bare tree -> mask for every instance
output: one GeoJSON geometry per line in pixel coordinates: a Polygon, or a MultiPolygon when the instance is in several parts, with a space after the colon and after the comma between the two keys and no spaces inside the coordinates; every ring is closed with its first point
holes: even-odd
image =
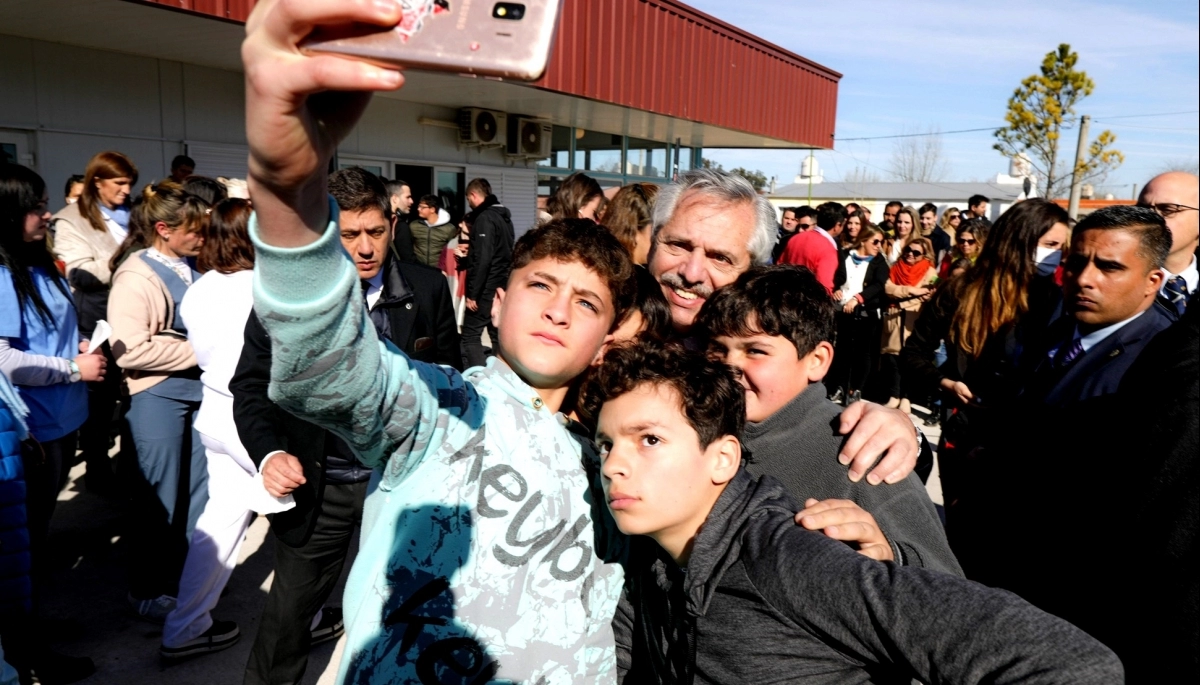
{"type": "Polygon", "coordinates": [[[906,129],[901,137],[894,139],[892,155],[889,165],[889,173],[894,180],[905,182],[935,182],[945,180],[949,173],[949,165],[943,154],[942,135],[939,128],[931,127],[926,130],[906,129]]]}
{"type": "Polygon", "coordinates": [[[1180,171],[1196,175],[1200,175],[1200,160],[1196,157],[1184,158],[1171,159],[1166,161],[1160,165],[1155,173],[1159,174],[1174,171],[1180,171]]]}
{"type": "Polygon", "coordinates": [[[854,169],[845,174],[842,182],[848,184],[859,184],[880,182],[882,179],[879,173],[871,168],[863,166],[855,166],[854,169]]]}

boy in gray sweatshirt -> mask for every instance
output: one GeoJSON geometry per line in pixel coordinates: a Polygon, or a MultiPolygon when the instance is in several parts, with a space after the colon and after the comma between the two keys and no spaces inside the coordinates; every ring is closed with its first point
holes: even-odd
{"type": "Polygon", "coordinates": [[[746,393],[747,422],[740,439],[749,456],[746,468],[751,475],[769,475],[780,481],[795,500],[806,503],[796,522],[857,547],[861,553],[872,558],[962,575],[962,570],[949,547],[937,513],[920,480],[913,473],[893,484],[870,485],[851,481],[836,459],[845,439],[838,431],[838,418],[842,408],[826,399],[827,391],[821,382],[833,358],[834,304],[810,270],[790,265],[755,267],[708,300],[696,321],[709,339],[709,354],[734,368],[746,393]]]}
{"type": "Polygon", "coordinates": [[[601,403],[596,438],[601,453],[604,496],[620,530],[635,537],[626,566],[625,588],[614,623],[619,677],[628,683],[909,683],[915,678],[928,683],[1122,683],[1122,666],[1113,653],[1084,632],[1013,595],[946,574],[869,559],[833,539],[793,524],[795,504],[779,482],[766,475],[754,480],[741,465],[740,433],[745,415],[744,392],[725,365],[679,348],[660,349],[644,343],[610,351],[591,383],[590,394],[601,403]]]}

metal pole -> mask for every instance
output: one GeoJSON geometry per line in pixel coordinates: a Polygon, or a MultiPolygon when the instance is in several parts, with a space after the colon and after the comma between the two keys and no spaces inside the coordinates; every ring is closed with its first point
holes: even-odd
{"type": "Polygon", "coordinates": [[[807,205],[812,206],[812,195],[813,173],[813,156],[814,152],[813,148],[810,148],[810,152],[808,174],[808,200],[807,205]]]}
{"type": "Polygon", "coordinates": [[[1081,169],[1085,154],[1090,119],[1090,115],[1082,115],[1080,122],[1080,128],[1076,154],[1073,169],[1068,211],[1069,216],[1073,220],[1078,217],[1082,178],[1081,169]]]}

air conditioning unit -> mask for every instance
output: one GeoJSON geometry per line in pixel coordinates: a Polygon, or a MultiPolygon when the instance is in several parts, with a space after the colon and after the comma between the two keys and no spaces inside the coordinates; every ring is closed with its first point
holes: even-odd
{"type": "Polygon", "coordinates": [[[461,143],[486,147],[505,147],[508,129],[507,115],[502,112],[477,108],[464,108],[459,111],[458,117],[459,131],[459,139],[461,143]]]}
{"type": "Polygon", "coordinates": [[[552,142],[553,124],[547,121],[521,117],[517,117],[514,125],[510,130],[507,152],[509,156],[523,157],[530,159],[542,159],[550,157],[552,152],[552,142]]]}

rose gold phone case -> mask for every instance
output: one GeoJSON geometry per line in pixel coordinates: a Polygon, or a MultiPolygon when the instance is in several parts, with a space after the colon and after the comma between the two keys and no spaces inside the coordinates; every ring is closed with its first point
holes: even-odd
{"type": "Polygon", "coordinates": [[[380,31],[374,27],[356,27],[313,34],[303,46],[306,51],[337,53],[385,65],[529,81],[537,80],[544,72],[555,33],[561,0],[525,0],[525,16],[519,20],[506,20],[493,17],[494,0],[397,0],[404,10],[403,21],[395,29],[380,31]]]}

